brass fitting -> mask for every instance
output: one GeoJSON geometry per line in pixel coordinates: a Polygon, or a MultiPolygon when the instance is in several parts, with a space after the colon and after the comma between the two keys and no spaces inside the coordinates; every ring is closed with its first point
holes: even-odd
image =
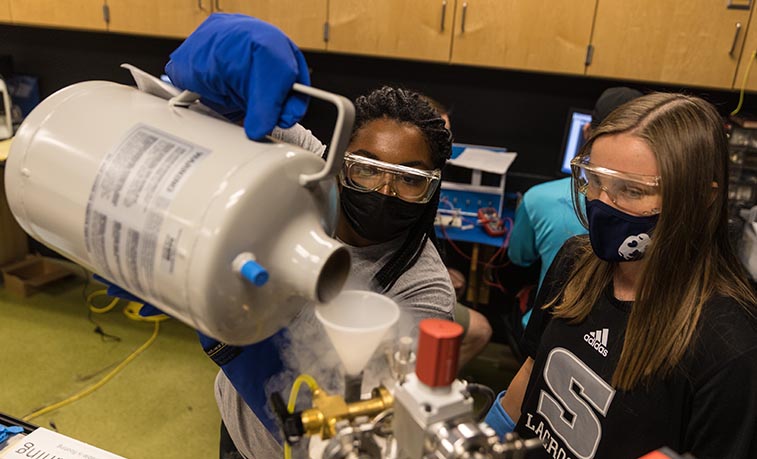
{"type": "Polygon", "coordinates": [[[352,420],[361,416],[374,416],[393,406],[393,396],[385,387],[381,386],[373,389],[370,399],[347,404],[340,395],[330,395],[324,390],[319,388],[312,393],[313,407],[305,410],[301,413],[300,417],[306,436],[318,435],[323,439],[329,439],[336,435],[335,426],[338,421],[346,419],[352,420]]]}

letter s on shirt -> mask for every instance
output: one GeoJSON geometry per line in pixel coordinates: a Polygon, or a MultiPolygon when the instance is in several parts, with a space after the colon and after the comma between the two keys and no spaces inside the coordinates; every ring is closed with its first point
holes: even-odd
{"type": "Polygon", "coordinates": [[[593,459],[602,435],[602,426],[592,407],[605,417],[616,391],[583,362],[568,350],[557,347],[549,353],[543,372],[544,379],[552,394],[542,389],[536,411],[544,417],[558,435],[574,453],[580,459],[593,459]]]}

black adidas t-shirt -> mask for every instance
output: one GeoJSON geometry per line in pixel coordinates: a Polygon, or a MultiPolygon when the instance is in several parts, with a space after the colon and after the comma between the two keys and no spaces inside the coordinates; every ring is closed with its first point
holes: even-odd
{"type": "Polygon", "coordinates": [[[535,360],[516,430],[522,437],[541,437],[545,449],[528,455],[527,458],[582,458],[633,459],[664,446],[679,452],[690,452],[698,459],[757,459],[757,325],[737,303],[727,298],[714,298],[705,305],[693,343],[682,361],[669,376],[628,392],[616,390],[609,384],[621,354],[625,330],[632,304],[614,299],[611,285],[582,324],[570,324],[538,308],[560,291],[572,268],[577,247],[575,238],[568,241],[557,256],[546,277],[526,333],[526,352],[535,360]]]}

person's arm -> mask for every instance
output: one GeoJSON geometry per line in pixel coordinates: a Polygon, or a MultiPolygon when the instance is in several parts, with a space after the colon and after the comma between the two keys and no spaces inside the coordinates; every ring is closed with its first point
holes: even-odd
{"type": "Polygon", "coordinates": [[[456,299],[454,290],[447,270],[430,239],[425,244],[421,257],[417,261],[410,269],[403,273],[387,294],[395,300],[403,309],[411,314],[415,324],[426,318],[435,318],[449,320],[454,320],[453,315],[456,299]]]}
{"type": "Polygon", "coordinates": [[[560,293],[565,282],[568,277],[575,259],[576,239],[572,238],[567,241],[558,253],[545,278],[544,284],[537,296],[533,310],[534,317],[530,320],[524,335],[524,351],[527,356],[526,360],[516,375],[510,383],[507,390],[500,393],[486,417],[486,422],[501,436],[513,430],[521,414],[521,408],[531,375],[541,336],[552,318],[551,312],[542,307],[560,293]]]}
{"type": "Polygon", "coordinates": [[[500,393],[486,416],[485,422],[491,426],[500,437],[514,430],[517,421],[520,417],[522,404],[531,374],[534,361],[529,356],[524,363],[509,385],[507,390],[500,393]]]}
{"type": "Polygon", "coordinates": [[[290,339],[287,329],[282,329],[272,336],[264,340],[254,344],[243,346],[234,346],[225,344],[197,332],[203,350],[222,370],[236,391],[241,397],[252,412],[276,439],[281,442],[278,424],[271,411],[267,409],[268,401],[265,389],[270,379],[284,371],[284,365],[281,355],[282,349],[289,347],[290,339]]]}
{"type": "Polygon", "coordinates": [[[753,348],[735,358],[726,361],[710,376],[694,385],[692,410],[686,431],[684,444],[697,459],[734,458],[757,458],[757,389],[757,348],[753,348]]]}
{"type": "Polygon", "coordinates": [[[271,132],[271,137],[286,143],[299,146],[306,150],[312,151],[322,157],[325,153],[326,147],[311,131],[296,123],[294,126],[285,129],[277,127],[271,132]]]}
{"type": "Polygon", "coordinates": [[[510,235],[509,244],[507,253],[508,257],[513,264],[520,266],[529,266],[535,262],[540,256],[536,248],[535,232],[528,213],[526,198],[525,195],[515,213],[514,225],[510,235]]]}
{"type": "Polygon", "coordinates": [[[522,404],[533,366],[534,360],[530,357],[528,357],[508,387],[507,391],[501,400],[501,405],[512,419],[516,422],[520,417],[522,404]]]}

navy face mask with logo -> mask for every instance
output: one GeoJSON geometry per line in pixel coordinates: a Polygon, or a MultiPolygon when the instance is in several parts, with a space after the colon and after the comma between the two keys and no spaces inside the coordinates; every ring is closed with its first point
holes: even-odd
{"type": "Polygon", "coordinates": [[[621,262],[638,260],[642,258],[651,239],[652,232],[657,223],[659,215],[645,216],[633,216],[625,213],[597,199],[591,200],[585,199],[587,217],[589,224],[589,235],[593,251],[600,259],[610,262],[621,262]]]}
{"type": "Polygon", "coordinates": [[[344,187],[341,191],[341,206],[345,217],[353,229],[361,236],[371,241],[378,242],[384,242],[395,238],[407,231],[418,221],[423,212],[425,204],[411,203],[392,196],[388,196],[377,192],[360,192],[344,187]]]}

